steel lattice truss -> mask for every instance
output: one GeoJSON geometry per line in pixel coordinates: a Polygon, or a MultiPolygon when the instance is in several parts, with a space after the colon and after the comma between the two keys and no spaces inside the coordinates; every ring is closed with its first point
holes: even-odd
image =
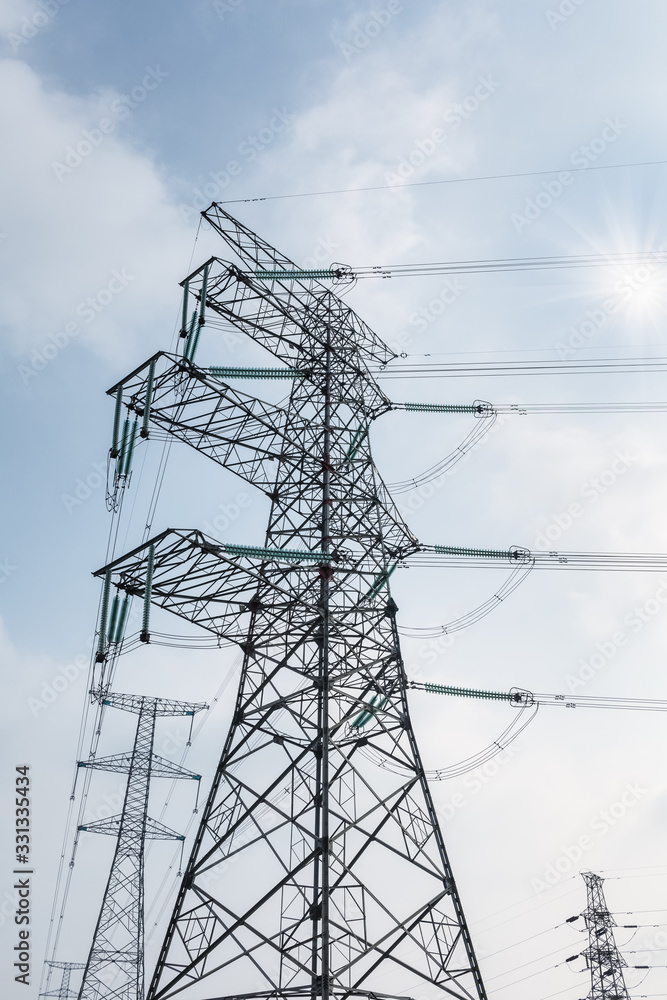
{"type": "Polygon", "coordinates": [[[583,953],[591,973],[591,989],[588,995],[588,1000],[629,1000],[629,995],[624,981],[623,968],[628,965],[617,948],[613,931],[616,922],[607,907],[602,886],[603,878],[589,871],[581,874],[587,886],[587,908],[584,914],[589,934],[589,946],[583,953]]]}
{"type": "Polygon", "coordinates": [[[52,968],[63,970],[59,987],[49,991],[40,993],[40,997],[52,997],[58,1000],[74,1000],[78,995],[78,990],[75,990],[70,987],[71,974],[72,970],[85,969],[85,964],[81,963],[65,962],[61,962],[50,960],[46,963],[52,968]]]}
{"type": "Polygon", "coordinates": [[[256,270],[293,270],[295,265],[214,205],[205,215],[235,255],[231,263],[213,258],[185,281],[186,314],[193,299],[209,325],[243,331],[296,373],[286,404],[274,407],[238,391],[221,378],[178,356],[159,354],[110,391],[148,424],[150,436],[173,435],[263,490],[272,500],[266,535],[261,547],[232,546],[194,531],[168,530],[98,572],[126,592],[146,595],[157,604],[242,646],[244,661],[235,712],[149,990],[149,998],[420,996],[483,1000],[486,995],[411,726],[394,604],[387,583],[395,564],[418,549],[417,542],[390,499],[373,463],[368,436],[369,421],[391,407],[369,370],[393,357],[388,348],[335,294],[315,280],[254,278],[256,270]]]}
{"type": "Polygon", "coordinates": [[[118,837],[115,852],[80,990],[77,995],[80,1000],[95,1000],[100,997],[122,1000],[144,1000],[144,860],[146,839],[183,840],[181,836],[147,815],[151,777],[200,778],[153,753],[156,717],[161,716],[192,715],[206,706],[131,695],[98,693],[102,703],[138,714],[136,734],[132,753],[80,761],[79,766],[100,770],[128,773],[128,779],[122,812],[119,816],[94,821],[78,829],[118,837]]]}

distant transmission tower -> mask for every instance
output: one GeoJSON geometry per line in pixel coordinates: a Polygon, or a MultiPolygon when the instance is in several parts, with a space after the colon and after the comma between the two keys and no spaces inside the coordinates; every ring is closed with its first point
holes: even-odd
{"type": "Polygon", "coordinates": [[[97,697],[102,704],[138,714],[136,735],[132,752],[78,762],[80,767],[128,774],[127,786],[121,814],[79,826],[80,830],[117,836],[117,844],[88,959],[85,968],[81,988],[77,995],[80,1000],[95,1000],[100,997],[122,1000],[144,1000],[144,856],[146,839],[183,840],[181,836],[147,815],[151,777],[199,779],[201,777],[153,753],[156,717],[192,715],[206,706],[126,694],[100,693],[97,697]]]}
{"type": "Polygon", "coordinates": [[[47,964],[52,968],[61,969],[62,971],[61,983],[56,989],[46,992],[39,993],[39,997],[51,997],[57,1000],[74,1000],[79,996],[79,991],[70,988],[71,971],[86,968],[84,963],[61,962],[48,960],[47,964]]]}
{"type": "Polygon", "coordinates": [[[590,871],[581,874],[587,886],[587,908],[584,915],[589,935],[589,947],[582,953],[591,972],[591,989],[586,1000],[630,1000],[624,979],[623,970],[627,965],[616,945],[613,932],[615,920],[607,908],[602,884],[604,879],[590,871]]]}
{"type": "MultiPolygon", "coordinates": [[[[319,278],[337,280],[343,271],[305,272],[215,205],[204,214],[235,256],[232,262],[212,258],[184,281],[183,355],[159,353],[109,391],[116,397],[113,450],[119,481],[127,473],[137,435],[178,438],[263,491],[271,505],[263,544],[235,546],[193,530],[167,529],[98,572],[127,594],[137,594],[239,646],[245,654],[235,711],[149,990],[149,998],[399,998],[485,1000],[486,994],[410,721],[406,679],[389,580],[398,562],[419,547],[383,485],[372,459],[368,433],[371,421],[392,408],[369,368],[388,362],[395,355],[319,278]],[[279,368],[198,368],[194,360],[205,323],[211,329],[210,346],[240,331],[280,360],[279,368]],[[236,379],[285,379],[292,383],[288,400],[282,406],[264,402],[230,384],[236,379]],[[120,432],[123,407],[129,409],[124,431],[120,432]]],[[[135,950],[140,907],[140,829],[134,822],[129,873],[111,877],[81,998],[93,997],[98,970],[113,963],[138,984],[142,958],[135,950]],[[107,943],[106,928],[132,911],[125,953],[107,943]],[[123,886],[123,904],[116,902],[116,884],[123,886]]],[[[148,772],[151,709],[145,706],[141,741],[141,774],[148,772]]],[[[151,641],[147,606],[141,639],[151,641]]],[[[145,777],[136,798],[145,808],[145,777]]]]}

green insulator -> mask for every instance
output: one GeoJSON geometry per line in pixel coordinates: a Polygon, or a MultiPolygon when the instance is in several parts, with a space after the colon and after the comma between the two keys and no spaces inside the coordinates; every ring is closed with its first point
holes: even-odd
{"type": "Polygon", "coordinates": [[[351,728],[358,729],[364,727],[376,713],[382,709],[388,700],[386,696],[375,695],[368,704],[367,708],[363,709],[351,724],[351,728]]]}
{"type": "Polygon", "coordinates": [[[431,404],[409,403],[402,404],[404,410],[411,412],[432,412],[455,413],[469,413],[473,414],[479,412],[479,408],[474,405],[464,404],[431,404]]]}
{"type": "Polygon", "coordinates": [[[187,333],[183,351],[183,357],[187,360],[189,360],[189,354],[197,317],[197,312],[195,309],[192,314],[190,324],[187,333]]]}
{"type": "Polygon", "coordinates": [[[359,427],[352,439],[349,449],[345,456],[345,461],[351,461],[355,457],[365,438],[368,432],[368,425],[363,424],[359,427]]]}
{"type": "Polygon", "coordinates": [[[108,639],[110,643],[114,642],[114,638],[117,622],[120,603],[120,599],[118,594],[116,594],[113,599],[111,609],[111,611],[108,628],[108,639]]]}
{"type": "Polygon", "coordinates": [[[351,728],[356,729],[363,728],[372,716],[368,711],[362,711],[358,716],[351,724],[351,728]]]}
{"type": "Polygon", "coordinates": [[[144,593],[144,599],[142,621],[142,629],[140,635],[140,641],[145,642],[150,642],[150,636],[149,630],[150,622],[150,612],[154,566],[154,544],[149,547],[148,555],[144,593]]]}
{"type": "Polygon", "coordinates": [[[205,319],[205,312],[208,278],[210,265],[207,264],[204,269],[203,274],[199,308],[199,326],[204,325],[205,319]]]}
{"type": "Polygon", "coordinates": [[[208,369],[209,373],[215,377],[228,379],[233,378],[256,379],[292,379],[305,378],[308,373],[300,370],[289,368],[246,368],[227,366],[210,366],[208,369]]]}
{"type": "Polygon", "coordinates": [[[376,577],[371,587],[366,596],[370,598],[375,597],[386,585],[390,577],[396,569],[397,564],[395,564],[387,570],[385,570],[376,577]]]}
{"type": "Polygon", "coordinates": [[[119,386],[116,393],[113,428],[111,454],[111,458],[117,458],[120,450],[120,443],[119,438],[120,424],[123,396],[123,387],[119,386]]]}
{"type": "Polygon", "coordinates": [[[187,315],[189,300],[189,280],[186,280],[184,284],[182,311],[182,318],[180,336],[184,339],[187,335],[187,315]]]}
{"type": "Polygon", "coordinates": [[[142,423],[141,436],[146,439],[149,434],[148,426],[149,422],[152,399],[153,385],[156,360],[152,360],[149,366],[146,393],[144,404],[144,410],[142,423]]]}
{"type": "Polygon", "coordinates": [[[189,361],[194,364],[194,360],[198,345],[202,329],[203,324],[200,318],[200,320],[196,327],[191,340],[191,344],[189,354],[189,361]]]}
{"type": "Polygon", "coordinates": [[[105,658],[107,643],[107,626],[109,602],[111,583],[111,570],[107,570],[105,575],[103,587],[100,617],[100,621],[96,662],[102,662],[105,658]]]}
{"type": "Polygon", "coordinates": [[[117,472],[119,476],[123,473],[122,472],[130,431],[130,421],[129,416],[125,418],[118,456],[117,467],[117,472]]]}
{"type": "Polygon", "coordinates": [[[117,644],[121,642],[123,638],[128,615],[129,611],[130,599],[128,595],[125,595],[121,604],[115,635],[111,636],[111,640],[117,644]]]}
{"type": "Polygon", "coordinates": [[[331,554],[307,550],[271,549],[254,546],[248,546],[233,544],[224,544],[223,547],[228,554],[254,557],[264,559],[272,559],[288,561],[304,561],[326,562],[331,561],[331,554]]]}
{"type": "Polygon", "coordinates": [[[254,272],[254,277],[259,279],[270,280],[323,279],[333,279],[338,277],[339,273],[330,269],[301,270],[296,269],[290,271],[272,270],[258,270],[254,272]]]}
{"type": "Polygon", "coordinates": [[[511,559],[513,554],[508,550],[497,550],[477,549],[449,546],[435,545],[434,549],[437,553],[446,555],[465,556],[480,558],[488,558],[511,559]]]}
{"type": "Polygon", "coordinates": [[[351,727],[356,729],[361,728],[366,725],[366,724],[372,716],[372,710],[378,697],[376,694],[368,704],[368,706],[362,710],[351,724],[351,727]]]}
{"type": "Polygon", "coordinates": [[[130,472],[133,455],[136,439],[138,427],[138,419],[135,419],[129,431],[129,435],[127,439],[127,445],[125,449],[124,460],[121,464],[120,474],[126,477],[128,476],[130,472]]]}
{"type": "Polygon", "coordinates": [[[424,690],[431,693],[482,699],[510,701],[512,698],[512,693],[472,689],[468,689],[446,685],[441,685],[430,683],[424,683],[424,690]]]}

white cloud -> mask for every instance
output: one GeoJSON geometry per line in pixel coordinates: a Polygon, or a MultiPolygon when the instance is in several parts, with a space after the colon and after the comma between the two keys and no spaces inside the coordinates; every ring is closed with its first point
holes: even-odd
{"type": "MultiPolygon", "coordinates": [[[[524,3],[502,15],[523,21],[513,38],[500,40],[492,3],[428,6],[421,21],[398,18],[348,62],[334,44],[317,98],[246,167],[227,197],[383,184],[386,176],[439,126],[445,112],[473,92],[480,75],[498,74],[501,87],[416,166],[411,181],[472,172],[487,164],[550,166],[595,130],[605,114],[622,110],[615,98],[579,100],[586,88],[552,40],[584,55],[576,63],[599,75],[584,31],[589,6],[554,36],[539,12],[524,3]]],[[[106,286],[114,268],[135,277],[78,340],[122,367],[167,342],[178,297],[176,283],[187,271],[192,237],[152,156],[132,142],[122,123],[59,181],[52,167],[106,117],[119,94],[103,90],[82,99],[49,87],[22,61],[8,59],[0,64],[0,123],[10,151],[0,162],[0,182],[10,194],[1,218],[5,339],[16,365],[73,316],[78,303],[106,286]]],[[[444,830],[468,909],[480,915],[530,891],[530,883],[587,829],[592,816],[616,801],[626,781],[645,780],[649,790],[628,819],[585,856],[586,865],[632,863],[632,854],[661,857],[659,825],[646,822],[650,802],[663,797],[659,724],[654,715],[641,722],[619,713],[548,713],[546,708],[521,741],[521,753],[478,795],[463,781],[435,790],[444,800],[462,790],[464,804],[444,830]],[[646,827],[635,835],[635,815],[646,827]]],[[[659,500],[664,483],[661,418],[608,425],[582,418],[528,417],[505,427],[409,521],[426,541],[528,545],[575,500],[583,511],[554,544],[565,549],[665,550],[659,500]],[[641,456],[597,502],[582,502],[581,486],[608,467],[618,448],[635,447],[641,456]]],[[[344,197],[230,206],[245,221],[300,262],[324,244],[332,258],[354,264],[470,257],[512,252],[510,214],[533,190],[529,179],[524,186],[429,188],[344,197]]],[[[652,600],[659,576],[614,574],[602,581],[589,574],[535,574],[510,600],[431,663],[414,643],[403,649],[432,678],[497,689],[517,683],[555,692],[615,633],[632,607],[652,600]]],[[[465,293],[418,337],[408,318],[416,308],[433,301],[442,282],[360,284],[349,297],[362,316],[386,338],[406,327],[414,335],[410,350],[523,350],[558,340],[565,311],[547,303],[545,286],[464,278],[465,293]],[[556,326],[550,342],[538,335],[556,326]]],[[[501,577],[409,572],[393,577],[402,622],[418,626],[444,623],[492,594],[501,577]]],[[[502,730],[501,705],[480,714],[414,694],[416,729],[429,766],[443,766],[464,755],[464,738],[474,751],[502,730]]],[[[374,429],[378,461],[387,479],[402,478],[433,463],[460,440],[458,425],[394,414],[374,429]]],[[[658,614],[594,675],[586,692],[661,695],[665,625],[658,614]]],[[[508,399],[556,401],[593,398],[591,381],[534,383],[454,384],[446,381],[387,384],[395,399],[508,399]]],[[[25,657],[0,640],[0,647],[21,706],[62,671],[56,662],[25,657]]],[[[32,724],[64,769],[63,718],[74,728],[84,687],[82,681],[32,724]]],[[[531,239],[553,239],[562,204],[530,231],[531,239]]],[[[561,330],[598,302],[586,286],[561,330]]],[[[158,647],[161,673],[132,675],[154,694],[164,682],[164,656],[158,647]]],[[[30,569],[38,589],[51,565],[41,550],[30,569]]],[[[335,38],[347,38],[367,22],[354,12],[335,38]]],[[[199,243],[195,264],[220,247],[210,234],[199,243]]],[[[167,664],[175,695],[183,695],[175,654],[167,664]]],[[[614,87],[627,78],[612,45],[614,87]]],[[[655,390],[623,383],[630,399],[655,390]]],[[[0,31],[12,10],[21,17],[27,6],[7,3],[0,31]]],[[[591,208],[577,202],[567,208],[574,219],[591,208]]],[[[616,384],[594,389],[617,399],[616,384]]],[[[9,736],[20,747],[18,721],[9,736]]],[[[532,244],[521,243],[521,253],[537,252],[532,244]]]]}
{"type": "Polygon", "coordinates": [[[109,356],[119,350],[134,359],[134,345],[149,328],[160,323],[165,334],[171,333],[178,294],[175,286],[187,268],[191,236],[168,197],[158,169],[151,156],[124,139],[122,120],[135,112],[117,94],[106,90],[82,99],[46,87],[33,70],[20,60],[0,60],[0,127],[11,152],[0,161],[0,184],[10,195],[5,202],[0,228],[5,235],[0,248],[3,259],[3,321],[6,342],[17,361],[28,361],[31,348],[40,348],[67,323],[77,323],[78,340],[109,356]],[[99,128],[102,121],[112,122],[113,131],[105,133],[99,128]],[[57,163],[68,165],[67,172],[53,167],[57,163]],[[84,300],[93,297],[93,314],[84,300]]]}
{"type": "Polygon", "coordinates": [[[35,8],[24,0],[3,0],[3,4],[0,8],[0,30],[4,35],[21,29],[22,18],[26,17],[35,8]]]}

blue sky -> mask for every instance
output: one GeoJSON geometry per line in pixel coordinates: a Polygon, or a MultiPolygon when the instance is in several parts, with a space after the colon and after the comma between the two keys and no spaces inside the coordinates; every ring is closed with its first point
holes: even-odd
{"type": "MultiPolygon", "coordinates": [[[[37,949],[44,943],[85,686],[81,670],[43,711],[30,706],[77,656],[86,656],[100,592],[89,573],[103,563],[108,525],[102,480],[110,440],[112,405],[104,390],[155,351],[170,346],[179,313],[179,280],[219,247],[209,231],[196,236],[200,198],[239,199],[388,184],[398,175],[415,182],[554,169],[554,175],[236,204],[238,217],[300,263],[321,259],[357,265],[651,249],[666,243],[664,166],[581,171],[559,180],[558,173],[586,162],[596,167],[665,159],[665,7],[657,0],[561,0],[438,2],[431,0],[224,0],[191,4],[7,0],[0,12],[0,122],[5,143],[0,165],[0,309],[3,451],[0,599],[5,677],[3,783],[24,759],[34,768],[38,880],[37,949]]],[[[447,842],[482,953],[490,954],[583,907],[583,886],[564,850],[591,834],[582,864],[597,871],[665,864],[663,825],[667,807],[660,716],[543,712],[495,773],[435,788],[447,842]],[[590,824],[627,792],[626,785],[642,789],[603,835],[590,824]],[[516,922],[487,931],[489,914],[516,903],[516,922]],[[556,887],[545,895],[534,888],[564,856],[556,887]]],[[[507,419],[435,494],[401,499],[412,529],[426,542],[534,547],[547,530],[557,547],[574,550],[667,552],[662,500],[666,473],[663,416],[569,416],[507,419]],[[590,484],[613,468],[624,468],[603,491],[590,484]],[[564,529],[563,514],[573,502],[583,511],[564,529]]],[[[441,277],[360,282],[347,299],[381,336],[418,360],[433,357],[596,357],[614,350],[661,353],[667,302],[664,274],[659,268],[646,279],[627,269],[463,276],[453,290],[441,277]]],[[[634,608],[654,607],[658,575],[536,574],[494,614],[448,647],[406,642],[405,657],[416,677],[561,692],[582,681],[581,693],[664,697],[665,612],[644,611],[641,629],[631,623],[634,608]]],[[[387,382],[396,400],[564,402],[660,399],[661,376],[387,382]]],[[[236,503],[244,484],[179,452],[170,465],[155,525],[201,526],[236,507],[226,538],[253,542],[263,534],[264,502],[236,503]]],[[[372,445],[387,482],[416,474],[453,448],[469,429],[465,421],[391,414],[376,428],[372,445]]],[[[414,698],[415,724],[428,766],[443,766],[491,741],[506,725],[497,710],[414,698]]],[[[494,592],[498,577],[409,570],[391,580],[406,625],[448,622],[494,592]]],[[[221,664],[197,654],[197,669],[185,675],[176,653],[147,653],[139,673],[128,663],[124,684],[167,696],[209,699],[220,684],[221,664]]],[[[658,907],[664,878],[608,882],[619,910],[658,907]]],[[[231,684],[192,754],[204,776],[211,769],[228,717],[231,684]]],[[[539,997],[586,981],[561,968],[496,996],[539,997]]],[[[149,451],[125,537],[140,535],[156,457],[149,451]]],[[[547,952],[524,947],[485,966],[489,978],[547,952]]],[[[209,340],[202,348],[213,363],[241,363],[245,348],[209,340]]],[[[110,722],[108,752],[119,749],[128,729],[110,722]]],[[[82,847],[83,875],[95,866],[97,844],[82,847]]],[[[0,845],[8,859],[11,830],[3,825],[0,845]]],[[[646,982],[646,992],[660,992],[659,971],[646,982]]],[[[6,862],[0,896],[12,885],[6,862]]]]}

